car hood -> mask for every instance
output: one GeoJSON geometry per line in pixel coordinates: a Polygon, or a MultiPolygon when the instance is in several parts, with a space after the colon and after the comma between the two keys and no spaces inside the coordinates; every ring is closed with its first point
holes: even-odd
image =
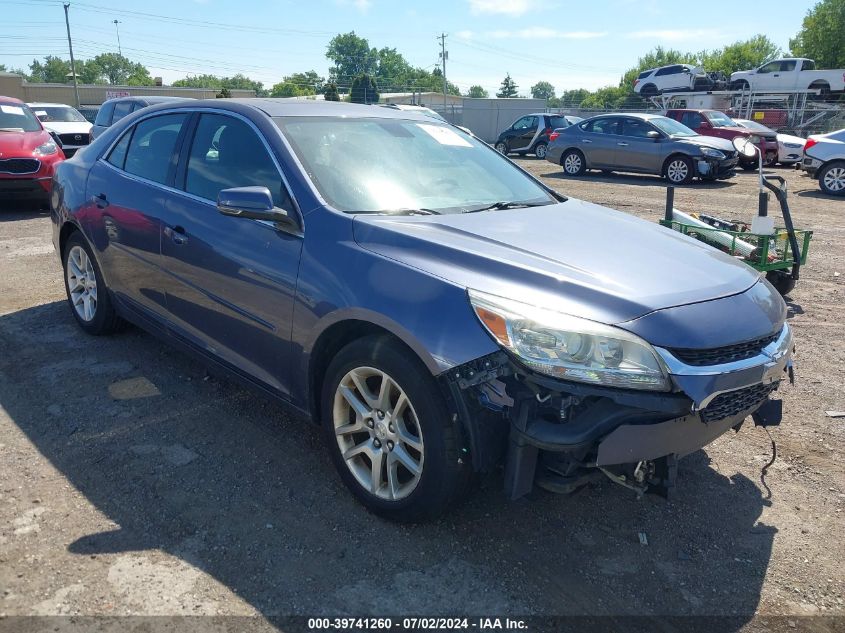
{"type": "Polygon", "coordinates": [[[767,139],[776,139],[776,132],[764,132],[738,126],[722,126],[717,129],[733,132],[737,132],[747,136],[756,136],[767,139]]]}
{"type": "Polygon", "coordinates": [[[606,323],[622,323],[661,309],[717,299],[744,292],[759,280],[756,271],[709,246],[654,223],[583,201],[571,199],[565,202],[541,207],[437,216],[410,216],[356,215],[352,228],[356,242],[365,249],[423,270],[458,285],[606,323]]]}
{"type": "Polygon", "coordinates": [[[32,132],[0,132],[0,158],[4,159],[14,157],[32,157],[33,150],[42,144],[52,139],[47,131],[40,130],[32,132]]]}
{"type": "Polygon", "coordinates": [[[59,134],[66,134],[75,133],[88,134],[93,124],[86,122],[50,122],[43,122],[44,127],[59,134]]]}
{"type": "Polygon", "coordinates": [[[732,152],[734,149],[732,142],[718,137],[710,137],[699,135],[694,137],[675,137],[674,140],[678,142],[685,143],[701,147],[707,147],[723,151],[732,152]]]}

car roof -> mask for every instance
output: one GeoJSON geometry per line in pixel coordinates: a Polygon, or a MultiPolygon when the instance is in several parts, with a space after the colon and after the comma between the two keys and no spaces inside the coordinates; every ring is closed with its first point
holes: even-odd
{"type": "Polygon", "coordinates": [[[603,118],[618,117],[626,117],[635,118],[643,120],[649,120],[657,118],[665,118],[663,114],[647,113],[625,112],[619,112],[617,113],[604,113],[590,117],[588,120],[603,118]]]}
{"type": "Polygon", "coordinates": [[[10,104],[8,103],[14,104],[18,104],[27,105],[21,100],[13,97],[1,96],[0,97],[0,102],[10,104]]]}
{"type": "Polygon", "coordinates": [[[118,97],[107,100],[101,105],[112,102],[135,101],[145,102],[149,105],[151,105],[162,103],[167,103],[175,101],[195,101],[197,100],[187,97],[168,96],[156,95],[149,96],[139,95],[134,95],[126,97],[118,97]]]}

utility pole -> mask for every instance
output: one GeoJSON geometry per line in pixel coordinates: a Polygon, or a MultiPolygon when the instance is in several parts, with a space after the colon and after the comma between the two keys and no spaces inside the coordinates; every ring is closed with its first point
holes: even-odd
{"type": "Polygon", "coordinates": [[[119,50],[119,53],[122,57],[122,52],[119,34],[119,28],[118,26],[120,22],[120,21],[116,19],[112,21],[115,25],[116,29],[118,46],[119,50]]]}
{"type": "Polygon", "coordinates": [[[445,48],[445,40],[447,36],[444,32],[438,38],[441,42],[441,49],[440,56],[442,64],[443,86],[443,97],[444,115],[447,108],[447,89],[446,66],[446,62],[448,58],[448,52],[445,48]]]}
{"type": "Polygon", "coordinates": [[[78,84],[73,51],[68,12],[70,5],[69,3],[63,4],[65,14],[67,33],[69,48],[74,87],[76,107],[80,108],[80,100],[78,88],[78,84]]]}

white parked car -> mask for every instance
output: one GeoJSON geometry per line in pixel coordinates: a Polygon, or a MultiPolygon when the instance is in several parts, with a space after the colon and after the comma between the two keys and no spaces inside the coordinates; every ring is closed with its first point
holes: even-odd
{"type": "Polygon", "coordinates": [[[62,143],[62,150],[68,158],[81,148],[89,144],[92,125],[79,111],[69,105],[54,103],[28,103],[29,106],[42,123],[45,129],[58,135],[62,143]]]}
{"type": "MultiPolygon", "coordinates": [[[[777,162],[783,165],[793,165],[802,160],[803,150],[806,140],[801,137],[780,133],[776,133],[777,137],[778,151],[777,162]]],[[[741,127],[763,133],[770,134],[774,132],[772,129],[756,121],[734,118],[733,120],[741,127]]]]}
{"type": "Polygon", "coordinates": [[[821,190],[830,195],[845,196],[845,129],[822,135],[812,135],[808,138],[804,148],[804,157],[801,167],[813,178],[818,179],[821,190]]]}
{"type": "Polygon", "coordinates": [[[702,90],[710,90],[716,88],[716,83],[702,68],[688,64],[675,64],[643,71],[634,82],[634,91],[643,96],[647,97],[667,92],[702,90]]]}
{"type": "Polygon", "coordinates": [[[730,79],[730,89],[749,89],[757,92],[765,91],[820,90],[823,96],[833,92],[842,92],[845,88],[845,69],[823,70],[815,70],[815,61],[805,58],[784,58],[771,61],[754,70],[742,71],[732,73],[730,79]]]}

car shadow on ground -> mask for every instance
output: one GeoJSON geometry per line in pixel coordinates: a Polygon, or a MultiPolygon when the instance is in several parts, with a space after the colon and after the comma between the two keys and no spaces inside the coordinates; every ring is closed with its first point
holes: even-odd
{"type": "MultiPolygon", "coordinates": [[[[665,179],[655,175],[638,175],[626,173],[590,171],[580,176],[566,176],[560,168],[550,165],[550,170],[539,175],[546,178],[557,179],[564,181],[575,180],[586,182],[596,182],[642,186],[668,186],[669,182],[665,179]]],[[[719,189],[728,188],[734,185],[728,180],[703,181],[695,181],[686,185],[675,185],[676,188],[719,189]]]]}
{"type": "MultiPolygon", "coordinates": [[[[64,302],[55,302],[0,316],[0,402],[13,423],[86,499],[118,527],[56,544],[71,557],[69,568],[74,570],[93,554],[124,567],[155,549],[167,552],[210,575],[268,618],[299,614],[376,615],[396,614],[697,615],[737,616],[737,630],[757,609],[777,529],[759,522],[766,501],[754,481],[719,466],[701,450],[682,460],[675,501],[649,496],[641,499],[609,481],[595,484],[568,498],[539,492],[512,503],[502,498],[500,473],[487,477],[467,503],[443,520],[423,525],[393,525],[366,512],[339,483],[318,430],[250,391],[207,374],[204,366],[135,328],[111,337],[88,337],[79,331],[64,302]]],[[[743,441],[743,434],[756,432],[747,425],[739,435],[722,441],[743,441]]]]}
{"type": "Polygon", "coordinates": [[[50,213],[49,206],[45,204],[33,202],[22,203],[19,201],[14,201],[0,200],[0,222],[16,221],[40,217],[48,217],[50,213]]]}

